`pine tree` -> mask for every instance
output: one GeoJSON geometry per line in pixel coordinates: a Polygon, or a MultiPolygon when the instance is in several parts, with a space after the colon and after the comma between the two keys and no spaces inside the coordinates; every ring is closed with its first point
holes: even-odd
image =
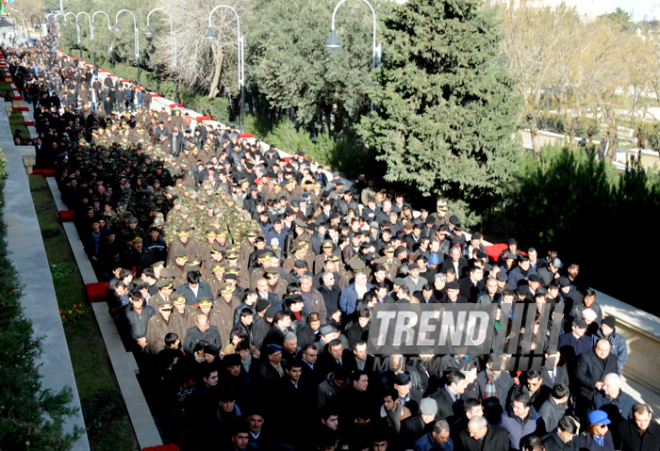
{"type": "Polygon", "coordinates": [[[511,178],[519,151],[511,138],[521,103],[513,90],[516,81],[508,72],[501,55],[501,37],[494,10],[482,8],[480,0],[411,0],[396,9],[385,21],[384,37],[387,44],[381,68],[374,73],[377,85],[369,93],[378,107],[373,117],[364,117],[358,129],[367,146],[375,151],[378,159],[387,164],[385,179],[391,182],[402,182],[416,189],[424,196],[436,196],[460,203],[464,201],[478,213],[500,195],[503,187],[511,178]]]}

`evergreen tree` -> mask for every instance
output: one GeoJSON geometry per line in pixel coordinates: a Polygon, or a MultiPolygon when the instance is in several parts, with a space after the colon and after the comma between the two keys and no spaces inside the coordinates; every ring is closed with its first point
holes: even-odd
{"type": "MultiPolygon", "coordinates": [[[[250,92],[262,101],[258,104],[273,108],[291,109],[297,123],[308,129],[319,128],[323,124],[336,134],[358,122],[361,115],[369,111],[369,101],[364,90],[372,84],[369,75],[371,70],[372,54],[371,47],[373,25],[371,11],[360,1],[345,2],[336,14],[336,32],[341,40],[342,50],[331,56],[323,46],[330,32],[332,13],[337,0],[255,0],[254,5],[255,16],[246,29],[246,37],[248,44],[246,64],[250,92]]],[[[377,0],[372,2],[377,12],[386,14],[390,7],[390,1],[377,0]]]]}
{"type": "Polygon", "coordinates": [[[396,9],[385,21],[384,37],[387,42],[382,67],[374,73],[378,86],[369,91],[378,108],[372,117],[364,117],[358,129],[365,142],[387,166],[385,180],[392,182],[402,182],[417,189],[424,196],[435,196],[459,202],[466,201],[471,209],[478,211],[486,207],[502,193],[503,185],[510,180],[519,151],[511,138],[521,103],[513,92],[515,81],[508,72],[501,57],[501,38],[493,9],[482,9],[480,0],[411,0],[396,9]]]}

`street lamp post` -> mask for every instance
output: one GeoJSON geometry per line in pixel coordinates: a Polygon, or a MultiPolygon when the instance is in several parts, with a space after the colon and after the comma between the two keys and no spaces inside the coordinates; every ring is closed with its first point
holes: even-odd
{"type": "Polygon", "coordinates": [[[55,13],[57,14],[53,14],[54,19],[56,26],[58,29],[59,31],[59,26],[58,17],[60,16],[64,17],[65,24],[66,22],[66,18],[64,14],[62,13],[55,13]]]}
{"type": "MultiPolygon", "coordinates": [[[[156,11],[161,11],[165,13],[168,17],[170,25],[171,38],[172,62],[172,66],[173,70],[176,70],[177,59],[176,50],[176,35],[173,26],[173,21],[171,16],[169,12],[162,8],[155,8],[148,13],[147,20],[147,27],[144,33],[148,38],[152,37],[154,33],[149,24],[149,19],[152,13],[156,11]]],[[[176,104],[179,106],[180,102],[178,84],[178,76],[174,75],[175,82],[175,86],[176,104]]]]}
{"type": "MultiPolygon", "coordinates": [[[[110,24],[110,19],[107,13],[103,11],[99,10],[92,14],[91,30],[91,38],[93,41],[94,37],[93,31],[97,29],[94,19],[97,14],[101,14],[105,16],[108,22],[108,29],[111,33],[110,32],[109,45],[109,51],[111,59],[111,65],[114,70],[114,60],[112,50],[113,52],[112,41],[112,28],[110,24]]],[[[94,54],[94,66],[96,66],[95,53],[94,54]]]]}
{"type": "Polygon", "coordinates": [[[80,35],[80,30],[79,17],[80,15],[84,15],[88,17],[89,22],[90,26],[90,36],[91,36],[93,32],[92,27],[92,20],[90,16],[87,12],[79,12],[76,16],[76,24],[78,36],[78,44],[80,51],[80,57],[82,60],[82,51],[80,35]]]}
{"type": "MultiPolygon", "coordinates": [[[[373,17],[373,31],[372,54],[372,69],[379,67],[382,59],[382,44],[376,42],[377,19],[375,11],[372,5],[366,0],[362,0],[371,10],[373,17]]],[[[332,17],[331,33],[328,39],[326,40],[325,45],[326,50],[330,53],[336,53],[341,49],[341,44],[336,34],[335,27],[335,16],[338,9],[346,0],[342,0],[335,6],[332,17]]],[[[370,110],[372,113],[374,108],[373,101],[371,101],[371,108],[370,110]]]]}
{"type": "Polygon", "coordinates": [[[241,133],[245,133],[245,115],[244,74],[244,39],[240,32],[240,19],[236,10],[230,6],[224,5],[219,5],[212,9],[209,15],[209,27],[204,39],[211,41],[217,38],[212,29],[212,23],[211,21],[213,13],[220,8],[225,8],[231,10],[236,15],[237,23],[238,55],[238,83],[240,87],[240,91],[241,125],[240,129],[241,133]]]}
{"type": "Polygon", "coordinates": [[[127,9],[123,9],[118,11],[116,15],[114,30],[115,32],[119,32],[121,30],[118,23],[118,19],[119,15],[123,12],[128,12],[133,17],[134,21],[135,47],[135,53],[137,68],[137,78],[138,86],[140,86],[140,74],[139,51],[139,36],[138,31],[137,20],[135,14],[131,11],[127,9]]]}

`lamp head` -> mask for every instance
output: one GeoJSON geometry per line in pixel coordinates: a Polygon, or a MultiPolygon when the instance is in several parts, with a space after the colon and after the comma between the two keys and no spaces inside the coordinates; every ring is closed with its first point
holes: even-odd
{"type": "Polygon", "coordinates": [[[146,28],[144,33],[146,37],[151,38],[154,34],[153,30],[151,29],[149,25],[147,25],[147,28],[146,28]]]}
{"type": "Polygon", "coordinates": [[[120,32],[121,30],[117,22],[114,27],[114,31],[116,32],[120,32]]]}
{"type": "Polygon", "coordinates": [[[206,40],[211,41],[216,39],[216,36],[211,27],[210,26],[205,36],[204,37],[206,40]]]}
{"type": "Polygon", "coordinates": [[[97,27],[95,23],[93,21],[91,25],[93,31],[96,31],[97,29],[97,27]]]}
{"type": "Polygon", "coordinates": [[[324,45],[326,50],[330,53],[333,54],[338,52],[341,48],[341,44],[336,34],[334,28],[326,41],[324,45]]]}

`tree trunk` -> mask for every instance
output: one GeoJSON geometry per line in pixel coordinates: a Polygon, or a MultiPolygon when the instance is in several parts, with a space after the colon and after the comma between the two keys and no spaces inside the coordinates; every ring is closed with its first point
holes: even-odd
{"type": "Polygon", "coordinates": [[[209,90],[208,98],[214,98],[220,93],[219,85],[221,78],[223,69],[224,53],[220,47],[219,54],[215,57],[216,64],[212,81],[209,90]]]}
{"type": "Polygon", "coordinates": [[[538,121],[537,117],[534,113],[528,114],[528,123],[530,127],[530,133],[534,155],[536,160],[540,160],[540,154],[541,146],[538,139],[538,121]]]}
{"type": "Polygon", "coordinates": [[[615,153],[618,147],[617,128],[617,124],[616,120],[614,116],[614,111],[608,108],[606,111],[608,122],[607,138],[608,142],[607,151],[605,154],[605,158],[607,162],[612,162],[614,158],[615,153]]]}

